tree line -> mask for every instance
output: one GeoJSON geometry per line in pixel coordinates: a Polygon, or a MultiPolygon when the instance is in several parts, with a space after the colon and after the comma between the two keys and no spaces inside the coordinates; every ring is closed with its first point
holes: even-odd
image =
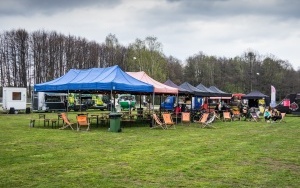
{"type": "Polygon", "coordinates": [[[0,34],[0,87],[27,87],[29,96],[34,84],[41,83],[52,80],[63,75],[71,69],[85,69],[97,67],[107,67],[115,65],[119,65],[122,70],[131,72],[144,71],[154,79],[163,83],[168,79],[172,80],[177,85],[187,82],[195,86],[201,83],[208,87],[213,85],[224,91],[231,93],[248,93],[253,90],[258,90],[267,95],[270,95],[270,86],[274,85],[277,91],[277,100],[282,99],[286,94],[299,92],[300,70],[295,70],[289,62],[277,58],[273,55],[264,56],[252,50],[248,50],[242,53],[242,55],[230,58],[207,55],[200,51],[196,54],[190,56],[183,62],[178,59],[174,56],[167,57],[163,52],[163,46],[156,37],[150,36],[143,39],[137,39],[126,46],[120,44],[116,36],[110,33],[102,43],[94,41],[89,41],[85,38],[62,34],[55,31],[38,30],[33,32],[29,32],[24,29],[5,31],[0,34]]]}

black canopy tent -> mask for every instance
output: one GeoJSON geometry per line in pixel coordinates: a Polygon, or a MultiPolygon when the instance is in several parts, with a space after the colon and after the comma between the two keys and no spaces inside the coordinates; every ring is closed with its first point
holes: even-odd
{"type": "Polygon", "coordinates": [[[227,93],[219,89],[215,86],[212,86],[208,88],[213,91],[213,93],[214,91],[217,96],[218,94],[218,97],[222,97],[223,99],[228,98],[229,100],[232,96],[232,94],[231,93],[227,93]]]}
{"type": "MultiPolygon", "coordinates": [[[[191,94],[192,95],[196,97],[204,97],[208,96],[208,93],[205,91],[199,89],[195,87],[187,82],[184,82],[184,83],[180,85],[180,87],[185,89],[189,91],[191,94]]],[[[193,104],[191,104],[191,109],[193,109],[193,104]]],[[[192,100],[191,101],[192,103],[192,100]]]]}
{"type": "Polygon", "coordinates": [[[248,106],[251,107],[258,107],[258,100],[261,99],[265,99],[265,102],[266,106],[269,106],[270,102],[270,97],[264,94],[259,91],[253,91],[249,93],[243,96],[242,95],[242,99],[248,99],[248,106]]]}
{"type": "Polygon", "coordinates": [[[191,94],[191,91],[188,90],[181,87],[177,85],[169,79],[163,84],[170,86],[171,87],[178,88],[178,95],[184,95],[191,94]]]}
{"type": "Polygon", "coordinates": [[[266,106],[269,106],[270,104],[270,98],[269,96],[264,94],[259,91],[253,91],[251,92],[246,95],[242,96],[242,99],[248,99],[248,106],[250,107],[254,107],[258,108],[259,104],[258,105],[259,99],[264,99],[265,101],[266,106]]]}
{"type": "Polygon", "coordinates": [[[187,90],[192,94],[196,96],[205,97],[208,95],[208,92],[201,90],[195,87],[187,82],[184,82],[184,83],[180,85],[180,87],[187,90]]]}
{"type": "Polygon", "coordinates": [[[200,84],[196,86],[196,88],[206,92],[208,97],[214,96],[218,96],[218,94],[214,91],[206,87],[202,84],[200,82],[200,84]]]}
{"type": "Polygon", "coordinates": [[[260,99],[270,97],[264,94],[259,91],[253,91],[249,93],[243,96],[242,95],[242,99],[260,99]]]}

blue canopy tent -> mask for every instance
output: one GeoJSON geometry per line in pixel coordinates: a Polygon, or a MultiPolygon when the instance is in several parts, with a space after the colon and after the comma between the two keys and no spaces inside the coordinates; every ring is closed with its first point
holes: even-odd
{"type": "Polygon", "coordinates": [[[78,92],[82,93],[102,91],[112,91],[132,93],[153,93],[154,89],[153,85],[140,81],[133,77],[122,71],[120,67],[116,65],[111,67],[104,68],[100,68],[82,69],[84,70],[76,69],[72,69],[64,75],[51,81],[39,84],[35,84],[34,91],[39,92],[43,91],[44,92],[78,92]]]}

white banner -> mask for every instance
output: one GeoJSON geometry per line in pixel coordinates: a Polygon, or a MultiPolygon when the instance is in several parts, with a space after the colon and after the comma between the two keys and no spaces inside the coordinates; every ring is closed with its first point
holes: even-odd
{"type": "Polygon", "coordinates": [[[271,87],[271,101],[270,105],[271,107],[275,107],[276,105],[276,90],[274,86],[272,84],[271,87]]]}

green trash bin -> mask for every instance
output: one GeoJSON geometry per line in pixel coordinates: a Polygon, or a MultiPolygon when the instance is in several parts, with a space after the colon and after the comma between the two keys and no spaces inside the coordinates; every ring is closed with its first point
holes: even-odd
{"type": "Polygon", "coordinates": [[[110,126],[109,131],[112,132],[121,132],[120,122],[122,114],[120,113],[110,113],[109,116],[110,122],[110,126]]]}

